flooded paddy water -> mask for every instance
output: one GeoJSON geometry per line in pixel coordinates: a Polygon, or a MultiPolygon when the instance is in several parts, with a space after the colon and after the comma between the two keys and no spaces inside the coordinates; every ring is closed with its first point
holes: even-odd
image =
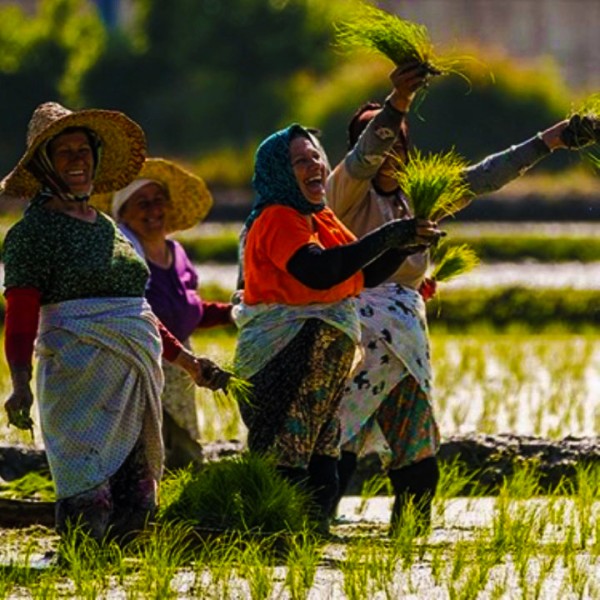
{"type": "MultiPolygon", "coordinates": [[[[390,497],[344,497],[331,540],[318,547],[308,544],[291,560],[270,563],[258,548],[215,564],[207,554],[179,565],[178,550],[157,542],[152,554],[85,569],[83,564],[59,572],[44,568],[44,550],[57,547],[54,532],[35,527],[20,531],[0,530],[4,543],[0,551],[0,565],[32,565],[34,569],[0,570],[0,598],[42,597],[47,598],[88,597],[118,598],[151,597],[190,598],[411,598],[416,599],[483,598],[600,598],[600,487],[594,480],[575,497],[533,497],[526,486],[515,486],[496,498],[451,498],[445,486],[436,498],[432,533],[417,539],[408,534],[392,542],[387,527],[392,501],[390,497]]],[[[443,436],[479,433],[512,433],[560,439],[567,436],[595,436],[600,429],[600,335],[495,333],[490,331],[462,335],[432,334],[432,347],[436,412],[443,436]]],[[[448,289],[522,285],[528,287],[600,290],[600,263],[508,263],[484,264],[448,285],[448,289]]],[[[244,435],[234,406],[219,405],[200,392],[199,406],[204,438],[225,439],[244,435]]],[[[198,266],[201,283],[217,282],[222,288],[234,290],[237,266],[204,264],[198,266]]],[[[572,234],[591,235],[598,226],[577,224],[521,224],[519,230],[530,229],[552,235],[572,234]]],[[[202,335],[194,340],[195,347],[229,360],[234,341],[222,346],[202,335]]],[[[514,230],[514,224],[477,224],[477,232],[514,230]]]]}

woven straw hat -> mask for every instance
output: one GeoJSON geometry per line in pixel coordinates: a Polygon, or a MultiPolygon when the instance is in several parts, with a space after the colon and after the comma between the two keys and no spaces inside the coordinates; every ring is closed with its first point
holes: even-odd
{"type": "Polygon", "coordinates": [[[136,183],[141,180],[142,185],[152,181],[157,182],[168,190],[170,201],[165,213],[165,228],[168,233],[184,230],[192,227],[205,218],[213,204],[213,198],[203,180],[174,163],[168,160],[159,158],[148,158],[144,163],[136,179],[123,189],[111,194],[93,194],[89,202],[97,208],[116,217],[120,209],[130,196],[142,186],[136,183]]]}
{"type": "Polygon", "coordinates": [[[146,145],[144,132],[139,125],[122,113],[117,111],[94,109],[72,111],[54,102],[48,102],[37,106],[28,124],[26,151],[16,166],[0,183],[0,192],[10,196],[32,198],[41,188],[40,183],[28,169],[27,165],[41,145],[69,127],[84,127],[93,131],[101,141],[102,145],[99,162],[94,179],[94,190],[98,192],[107,192],[124,187],[136,176],[145,158],[146,145]]]}

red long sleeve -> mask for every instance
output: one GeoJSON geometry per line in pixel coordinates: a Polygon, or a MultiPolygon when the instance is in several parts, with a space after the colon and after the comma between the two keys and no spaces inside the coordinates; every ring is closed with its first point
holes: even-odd
{"type": "Polygon", "coordinates": [[[180,351],[184,349],[183,345],[173,335],[157,317],[158,328],[163,344],[163,352],[162,354],[163,358],[169,362],[173,362],[180,352],[180,351]]]}
{"type": "MultiPolygon", "coordinates": [[[[33,350],[39,322],[39,314],[41,293],[36,288],[18,288],[8,288],[5,294],[6,299],[5,322],[5,352],[8,364],[31,367],[32,362],[33,350]]],[[[163,356],[167,361],[172,362],[183,348],[182,344],[171,334],[157,318],[159,332],[163,343],[163,356]]]]}
{"type": "Polygon", "coordinates": [[[231,303],[202,301],[202,305],[203,311],[202,318],[198,326],[201,329],[212,327],[232,324],[231,313],[232,305],[231,303]]]}
{"type": "Polygon", "coordinates": [[[5,340],[4,344],[7,361],[10,365],[31,367],[35,340],[39,322],[40,301],[41,295],[40,291],[32,287],[12,287],[5,292],[6,301],[5,318],[5,340]]]}

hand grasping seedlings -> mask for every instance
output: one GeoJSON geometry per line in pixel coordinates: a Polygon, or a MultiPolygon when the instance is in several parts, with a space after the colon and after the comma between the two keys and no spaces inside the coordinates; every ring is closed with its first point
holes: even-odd
{"type": "Polygon", "coordinates": [[[365,2],[350,19],[336,24],[336,44],[340,49],[348,51],[360,49],[382,54],[399,66],[408,63],[419,63],[423,68],[429,77],[451,72],[458,72],[458,67],[464,61],[458,58],[443,57],[436,54],[427,29],[425,26],[398,17],[365,2]]]}
{"type": "Polygon", "coordinates": [[[577,150],[584,149],[585,156],[598,168],[600,168],[600,157],[597,152],[594,152],[593,146],[600,144],[600,92],[587,97],[578,108],[572,112],[566,125],[560,133],[561,142],[568,148],[577,150]]]}

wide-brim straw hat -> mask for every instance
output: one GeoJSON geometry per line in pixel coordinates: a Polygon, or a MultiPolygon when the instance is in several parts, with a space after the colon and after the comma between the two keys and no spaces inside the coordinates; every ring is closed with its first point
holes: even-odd
{"type": "Polygon", "coordinates": [[[36,195],[41,189],[41,184],[26,167],[40,146],[53,138],[67,128],[80,127],[92,130],[101,141],[100,159],[96,169],[93,185],[94,192],[108,192],[122,188],[135,178],[144,161],[146,152],[146,144],[144,132],[140,126],[124,114],[118,111],[95,109],[72,111],[55,102],[48,102],[37,106],[28,125],[26,151],[16,166],[0,183],[0,192],[10,196],[30,198],[36,195]]]}
{"type": "Polygon", "coordinates": [[[205,219],[213,204],[213,198],[203,180],[171,161],[160,158],[148,158],[144,163],[136,179],[123,189],[111,194],[92,195],[89,202],[97,208],[113,216],[117,220],[118,212],[133,193],[142,186],[136,183],[146,184],[150,180],[161,184],[168,192],[170,201],[165,213],[165,229],[167,233],[189,229],[205,219]]]}

